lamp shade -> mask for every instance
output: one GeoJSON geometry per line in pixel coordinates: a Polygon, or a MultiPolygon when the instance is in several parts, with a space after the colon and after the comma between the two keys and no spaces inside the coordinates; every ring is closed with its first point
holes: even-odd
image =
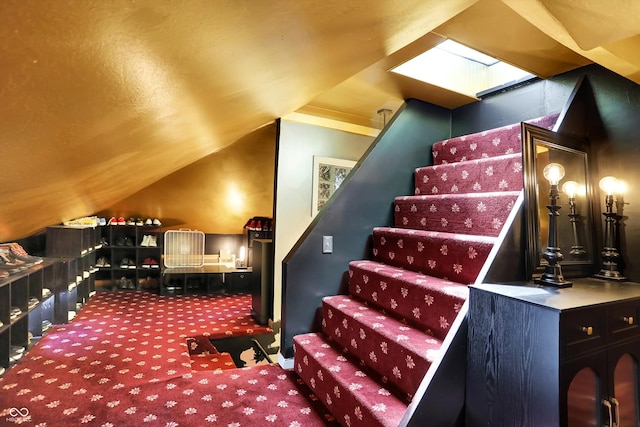
{"type": "Polygon", "coordinates": [[[599,182],[600,189],[608,195],[613,195],[615,191],[616,192],[618,185],[618,181],[615,177],[611,176],[604,176],[599,182]]]}
{"type": "Polygon", "coordinates": [[[551,185],[558,185],[559,181],[564,177],[565,173],[565,168],[561,164],[557,163],[549,163],[543,170],[543,176],[548,180],[551,185]]]}

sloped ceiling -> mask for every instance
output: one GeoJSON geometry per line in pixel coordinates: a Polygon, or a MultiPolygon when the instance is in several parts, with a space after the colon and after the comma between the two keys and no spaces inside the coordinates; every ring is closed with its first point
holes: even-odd
{"type": "Polygon", "coordinates": [[[639,32],[637,26],[638,6],[630,2],[507,0],[403,0],[372,2],[367,0],[227,1],[195,0],[57,0],[2,0],[0,6],[0,242],[22,237],[49,225],[102,210],[179,169],[217,151],[279,117],[298,110],[343,117],[375,127],[379,108],[397,108],[405,98],[413,97],[451,108],[477,100],[390,74],[387,70],[449,37],[528,70],[544,78],[595,62],[640,83],[639,32]],[[620,22],[612,29],[588,34],[589,24],[599,17],[620,22]]]}

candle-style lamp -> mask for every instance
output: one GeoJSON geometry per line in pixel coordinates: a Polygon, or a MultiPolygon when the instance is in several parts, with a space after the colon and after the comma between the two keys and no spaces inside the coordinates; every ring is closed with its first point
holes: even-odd
{"type": "Polygon", "coordinates": [[[562,191],[568,196],[569,202],[569,212],[568,216],[572,225],[574,244],[571,248],[570,254],[575,257],[582,257],[587,253],[583,246],[579,244],[577,224],[580,214],[577,213],[576,202],[576,195],[584,193],[585,189],[584,186],[580,186],[576,181],[566,181],[562,187],[562,191]]]}
{"type": "Polygon", "coordinates": [[[563,259],[557,240],[557,218],[559,215],[558,211],[561,207],[557,203],[559,196],[558,186],[559,182],[565,175],[565,169],[560,163],[550,163],[543,169],[543,176],[549,181],[550,187],[550,191],[549,195],[550,203],[547,207],[549,211],[548,246],[546,250],[543,254],[543,258],[548,262],[545,268],[545,272],[538,278],[534,280],[537,284],[562,288],[572,286],[572,282],[566,281],[563,276],[560,263],[563,259]]]}
{"type": "Polygon", "coordinates": [[[624,191],[624,188],[616,178],[611,176],[605,176],[600,180],[599,185],[602,191],[606,193],[605,204],[605,212],[603,212],[605,219],[604,247],[602,253],[602,267],[600,271],[595,277],[608,280],[626,280],[618,270],[618,264],[620,256],[615,245],[615,227],[618,220],[617,213],[613,213],[614,195],[617,194],[621,197],[620,190],[624,191]]]}

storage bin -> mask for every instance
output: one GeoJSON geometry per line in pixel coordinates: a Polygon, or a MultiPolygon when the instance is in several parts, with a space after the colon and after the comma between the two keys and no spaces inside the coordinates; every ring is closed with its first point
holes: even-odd
{"type": "Polygon", "coordinates": [[[164,239],[164,264],[166,268],[187,267],[202,267],[204,264],[204,251],[205,237],[203,232],[193,230],[181,229],[179,230],[169,230],[165,232],[164,239]]]}

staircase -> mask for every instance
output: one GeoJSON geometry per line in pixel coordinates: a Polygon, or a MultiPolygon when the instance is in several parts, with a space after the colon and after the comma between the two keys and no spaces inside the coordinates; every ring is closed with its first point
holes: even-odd
{"type": "MultiPolygon", "coordinates": [[[[431,364],[443,357],[440,348],[468,295],[467,285],[475,282],[523,187],[520,125],[516,124],[439,142],[432,146],[434,165],[415,170],[415,195],[395,198],[395,227],[377,227],[372,232],[373,248],[372,259],[349,262],[349,294],[324,297],[322,307],[322,332],[294,336],[294,369],[342,426],[398,426],[408,406],[431,364]]],[[[551,128],[558,117],[553,115],[530,122],[541,127],[551,128]]]]}

